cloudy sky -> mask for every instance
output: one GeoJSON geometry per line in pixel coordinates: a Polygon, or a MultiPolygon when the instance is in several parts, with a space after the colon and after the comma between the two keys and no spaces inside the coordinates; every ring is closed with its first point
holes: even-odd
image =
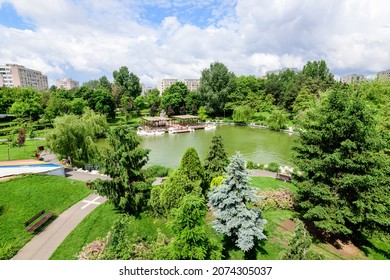
{"type": "Polygon", "coordinates": [[[325,60],[333,73],[337,76],[353,73],[372,75],[379,71],[390,69],[390,0],[196,0],[10,0],[0,0],[0,64],[11,63],[21,64],[29,68],[40,70],[49,76],[49,84],[53,84],[57,78],[68,77],[84,82],[105,75],[112,81],[112,72],[124,65],[140,77],[141,81],[150,86],[155,86],[157,81],[163,78],[199,78],[201,71],[215,61],[220,61],[238,75],[263,75],[266,71],[287,67],[301,68],[309,60],[325,60]]]}

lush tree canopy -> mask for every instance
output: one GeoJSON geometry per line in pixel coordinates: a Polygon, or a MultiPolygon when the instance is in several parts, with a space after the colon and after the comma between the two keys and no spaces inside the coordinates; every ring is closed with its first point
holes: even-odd
{"type": "Polygon", "coordinates": [[[50,148],[54,153],[58,154],[60,159],[69,157],[74,160],[89,162],[95,160],[96,150],[93,140],[100,135],[104,134],[108,127],[106,120],[103,116],[96,114],[92,111],[88,110],[82,116],[70,115],[65,115],[54,119],[53,128],[47,135],[47,142],[50,148]]]}
{"type": "Polygon", "coordinates": [[[220,117],[225,115],[225,106],[228,101],[228,97],[231,93],[235,91],[236,87],[236,78],[233,72],[230,72],[227,67],[223,64],[219,62],[216,62],[211,64],[209,68],[203,70],[201,74],[200,85],[198,90],[204,101],[206,106],[207,113],[212,116],[220,117]]]}
{"type": "Polygon", "coordinates": [[[360,234],[366,230],[388,231],[389,226],[388,211],[390,207],[390,164],[388,152],[390,142],[382,137],[377,125],[377,119],[372,111],[358,94],[351,90],[334,89],[329,92],[315,109],[308,112],[299,141],[294,149],[296,153],[296,163],[303,173],[298,179],[299,208],[303,218],[312,221],[316,227],[330,233],[347,235],[360,234]]]}

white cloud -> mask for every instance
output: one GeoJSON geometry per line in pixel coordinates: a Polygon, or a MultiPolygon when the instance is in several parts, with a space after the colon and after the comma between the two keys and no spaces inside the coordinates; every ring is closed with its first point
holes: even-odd
{"type": "MultiPolygon", "coordinates": [[[[263,75],[267,71],[285,67],[301,67],[309,60],[325,59],[332,71],[339,75],[351,71],[370,74],[390,67],[390,32],[389,25],[390,3],[386,0],[322,0],[318,1],[286,0],[269,1],[261,0],[219,1],[219,5],[210,0],[188,2],[180,0],[172,1],[157,1],[87,0],[79,1],[13,0],[12,2],[19,15],[33,24],[34,30],[21,30],[0,26],[0,40],[2,44],[0,51],[0,63],[14,62],[23,64],[28,67],[39,69],[53,77],[58,78],[72,72],[80,73],[84,72],[95,78],[107,73],[109,77],[113,70],[125,65],[145,82],[151,84],[164,77],[175,77],[180,79],[200,77],[200,71],[216,60],[222,62],[238,75],[245,74],[263,75]],[[207,9],[212,10],[208,26],[196,26],[192,23],[182,22],[177,15],[183,6],[207,9]],[[166,17],[160,23],[146,24],[140,13],[143,4],[174,10],[171,15],[166,17]]],[[[0,4],[9,1],[0,0],[0,4]]]]}

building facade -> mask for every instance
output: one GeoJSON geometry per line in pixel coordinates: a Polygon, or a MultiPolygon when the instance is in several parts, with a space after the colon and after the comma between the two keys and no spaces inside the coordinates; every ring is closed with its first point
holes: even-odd
{"type": "Polygon", "coordinates": [[[160,81],[159,80],[157,87],[161,95],[167,88],[168,88],[177,82],[179,81],[176,79],[164,79],[160,81]]]}
{"type": "Polygon", "coordinates": [[[390,79],[390,70],[386,70],[384,71],[378,72],[377,74],[377,78],[380,79],[390,79]]]}
{"type": "Polygon", "coordinates": [[[341,77],[341,82],[348,84],[357,83],[359,83],[365,80],[365,79],[364,75],[352,74],[351,74],[341,77]]]}
{"type": "MultiPolygon", "coordinates": [[[[157,87],[161,95],[167,88],[180,81],[177,79],[164,79],[160,81],[159,80],[157,87]]],[[[200,79],[184,79],[182,82],[185,84],[190,91],[194,91],[197,90],[200,84],[200,79]]]]}
{"type": "Polygon", "coordinates": [[[196,91],[198,88],[200,84],[200,79],[184,79],[183,83],[185,84],[190,91],[196,91]]]}
{"type": "Polygon", "coordinates": [[[30,87],[39,90],[48,90],[48,80],[47,76],[42,74],[42,72],[24,67],[25,66],[14,64],[7,64],[3,66],[0,66],[0,87],[21,87],[25,88],[30,87]]]}
{"type": "Polygon", "coordinates": [[[56,87],[60,89],[60,88],[70,90],[74,88],[78,88],[79,86],[79,82],[71,79],[72,78],[64,78],[62,79],[57,79],[56,82],[56,87]]]}

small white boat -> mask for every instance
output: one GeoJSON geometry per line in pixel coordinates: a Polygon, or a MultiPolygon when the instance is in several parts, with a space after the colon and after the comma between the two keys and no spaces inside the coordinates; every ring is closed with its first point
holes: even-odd
{"type": "Polygon", "coordinates": [[[216,125],[212,124],[207,124],[204,129],[207,130],[212,130],[216,129],[216,125]]]}
{"type": "Polygon", "coordinates": [[[138,127],[137,130],[137,135],[142,136],[148,136],[155,135],[153,131],[147,131],[143,129],[140,127],[138,127]]]}
{"type": "Polygon", "coordinates": [[[160,135],[164,135],[165,133],[165,131],[160,131],[162,130],[158,131],[154,131],[154,135],[159,136],[160,135]]]}

